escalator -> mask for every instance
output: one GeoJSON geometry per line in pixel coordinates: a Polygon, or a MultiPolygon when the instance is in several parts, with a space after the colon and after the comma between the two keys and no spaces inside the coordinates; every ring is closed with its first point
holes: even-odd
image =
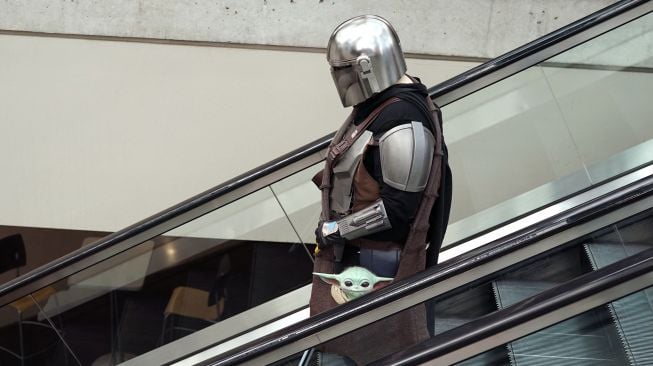
{"type": "MultiPolygon", "coordinates": [[[[653,133],[649,120],[652,60],[649,44],[653,28],[649,1],[623,1],[429,90],[442,109],[456,182],[457,202],[438,268],[369,296],[374,308],[367,301],[347,304],[361,320],[344,322],[340,311],[307,320],[313,229],[319,213],[319,194],[309,181],[320,166],[330,137],[326,137],[126,229],[99,240],[67,256],[0,286],[0,363],[90,365],[117,364],[234,364],[242,361],[256,364],[297,361],[302,350],[385,316],[384,312],[401,310],[390,305],[405,296],[414,305],[425,301],[436,310],[435,328],[442,336],[548,289],[554,289],[620,258],[616,252],[621,244],[623,255],[632,256],[653,240],[646,232],[648,201],[639,197],[645,192],[653,158],[653,133]],[[331,332],[302,337],[307,327],[331,332]],[[628,237],[624,232],[635,226],[643,236],[628,237]],[[505,178],[521,171],[521,177],[504,183],[505,178]],[[474,268],[475,278],[457,271],[474,268]],[[598,119],[603,129],[586,125],[598,119]],[[409,289],[420,289],[419,297],[409,289]],[[628,54],[627,58],[610,56],[628,54]]],[[[478,358],[503,365],[531,345],[545,342],[545,335],[533,340],[510,342],[511,353],[496,349],[478,358]]],[[[601,332],[611,347],[640,330],[631,328],[601,332]]],[[[578,320],[562,333],[586,329],[589,320],[578,320]]],[[[590,316],[606,322],[618,313],[613,309],[590,316]]],[[[629,359],[624,350],[613,364],[629,359]]],[[[599,350],[611,349],[597,341],[599,350]]]]}
{"type": "Polygon", "coordinates": [[[352,302],[236,349],[210,357],[211,349],[174,364],[224,365],[249,364],[297,365],[305,350],[364,328],[390,315],[420,304],[435,310],[435,333],[431,339],[395,354],[381,343],[375,350],[364,350],[361,364],[417,365],[438,358],[430,364],[493,365],[649,365],[653,338],[650,328],[653,321],[653,304],[650,291],[653,282],[653,177],[649,177],[575,209],[539,223],[533,228],[451,260],[410,279],[377,291],[365,301],[352,302]],[[546,311],[558,311],[557,317],[547,317],[546,311]],[[617,291],[613,289],[624,285],[624,289],[617,291]]]}
{"type": "MultiPolygon", "coordinates": [[[[649,245],[647,250],[633,255],[572,281],[544,290],[551,284],[534,283],[530,286],[505,286],[502,292],[496,291],[497,299],[502,294],[513,300],[525,299],[476,321],[468,323],[461,327],[438,335],[424,343],[372,363],[382,365],[446,364],[473,365],[645,365],[651,363],[651,349],[653,342],[650,332],[653,316],[651,297],[651,262],[653,255],[649,245]],[[496,338],[471,341],[462,333],[472,334],[482,332],[496,338]],[[514,319],[521,318],[522,324],[514,324],[501,330],[498,324],[510,317],[514,319]],[[587,293],[586,297],[570,300],[574,291],[587,293]],[[471,350],[470,344],[486,344],[471,350]],[[606,291],[598,286],[610,286],[606,291]],[[591,287],[595,287],[594,293],[587,291],[591,287]],[[634,272],[639,272],[639,276],[632,278],[634,272]]],[[[611,256],[603,259],[616,260],[611,256]]]]}
{"type": "MultiPolygon", "coordinates": [[[[572,272],[584,267],[587,273],[561,283],[551,280],[551,273],[515,277],[502,276],[492,281],[493,299],[497,311],[473,321],[463,321],[464,327],[440,333],[424,343],[379,360],[373,364],[411,365],[426,362],[434,364],[487,365],[646,365],[652,362],[653,336],[650,331],[653,321],[653,302],[651,296],[653,287],[653,245],[650,226],[652,213],[649,208],[648,213],[621,223],[608,230],[602,230],[584,239],[572,249],[549,258],[556,261],[565,260],[569,263],[548,265],[558,271],[569,272],[569,264],[577,266],[572,272]],[[472,350],[460,351],[465,347],[478,342],[469,340],[469,335],[484,331],[485,345],[472,350]],[[522,317],[521,324],[505,325],[512,318],[522,317]],[[451,347],[455,342],[458,355],[453,355],[452,348],[445,350],[446,342],[451,347]],[[493,343],[499,347],[493,347],[486,337],[494,337],[493,343]],[[620,236],[616,241],[615,233],[620,236]],[[640,235],[646,233],[645,239],[640,235]],[[503,340],[495,339],[503,336],[503,340]]],[[[533,264],[524,268],[533,270],[533,264]]],[[[548,266],[540,262],[540,268],[548,266]]]]}

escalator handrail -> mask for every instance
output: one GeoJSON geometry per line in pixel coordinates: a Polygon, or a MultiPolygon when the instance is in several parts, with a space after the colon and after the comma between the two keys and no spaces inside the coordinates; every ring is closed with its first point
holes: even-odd
{"type": "Polygon", "coordinates": [[[349,302],[331,310],[314,316],[285,329],[239,347],[233,350],[209,359],[199,364],[215,366],[236,365],[317,333],[338,324],[434,285],[452,277],[471,270],[480,265],[496,259],[559,232],[638,200],[653,193],[653,176],[649,176],[641,180],[589,201],[522,230],[507,237],[503,238],[398,282],[389,285],[368,295],[360,301],[349,302]]]}
{"type": "MultiPolygon", "coordinates": [[[[653,247],[599,269],[588,273],[516,303],[508,307],[483,316],[458,327],[437,335],[417,345],[408,348],[378,360],[370,365],[411,365],[420,364],[483,340],[495,336],[501,332],[537,318],[566,306],[576,303],[596,294],[653,271],[653,247]]],[[[581,312],[568,312],[568,318],[577,315],[581,312]]],[[[468,356],[473,357],[483,352],[476,350],[468,356]]],[[[538,329],[544,329],[550,325],[541,325],[538,329]]],[[[649,283],[647,287],[653,284],[649,283]]]]}
{"type": "MultiPolygon", "coordinates": [[[[157,227],[178,217],[194,210],[274,172],[304,159],[327,148],[334,133],[332,133],[295,150],[268,163],[262,165],[230,180],[149,217],[139,222],[105,237],[94,243],[48,263],[14,279],[0,285],[0,307],[18,298],[65,277],[49,279],[45,282],[47,276],[54,276],[57,272],[104,251],[116,245],[146,233],[152,237],[165,233],[167,229],[152,233],[157,227]],[[11,293],[20,290],[15,296],[11,293]]],[[[608,7],[515,50],[485,63],[462,74],[429,89],[432,98],[440,97],[493,72],[505,68],[514,63],[555,44],[555,42],[579,33],[601,22],[611,19],[628,10],[643,4],[648,0],[622,0],[608,7]]],[[[100,256],[95,262],[87,265],[88,267],[107,259],[100,256]]],[[[132,246],[140,244],[135,242],[132,246]]],[[[202,216],[205,212],[196,216],[202,216]]]]}

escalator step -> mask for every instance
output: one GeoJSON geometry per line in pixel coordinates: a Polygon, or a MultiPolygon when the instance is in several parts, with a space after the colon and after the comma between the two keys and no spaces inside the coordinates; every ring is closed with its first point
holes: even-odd
{"type": "Polygon", "coordinates": [[[442,333],[462,325],[470,321],[470,319],[454,318],[435,318],[434,336],[435,335],[442,333]]]}
{"type": "Polygon", "coordinates": [[[653,365],[653,290],[649,289],[644,291],[633,294],[609,304],[609,309],[615,324],[627,357],[632,365],[653,365]]]}
{"type": "MultiPolygon", "coordinates": [[[[512,342],[508,346],[511,364],[516,366],[533,365],[614,365],[615,363],[607,335],[602,328],[595,325],[601,323],[596,312],[588,312],[512,342]]],[[[556,285],[556,283],[539,281],[525,281],[501,279],[494,281],[493,287],[498,307],[503,309],[519,301],[532,296],[556,285]]]]}
{"type": "Polygon", "coordinates": [[[524,299],[532,296],[557,285],[558,283],[542,281],[524,281],[508,279],[500,279],[493,282],[493,287],[495,299],[498,308],[502,309],[512,305],[524,299]]]}
{"type": "MultiPolygon", "coordinates": [[[[505,365],[507,357],[505,350],[499,349],[494,349],[457,364],[459,366],[494,366],[505,365]]],[[[434,335],[442,333],[467,323],[472,319],[456,318],[436,318],[435,320],[434,335]]]]}
{"type": "MultiPolygon", "coordinates": [[[[470,319],[456,318],[436,318],[435,321],[434,334],[439,334],[462,325],[470,321],[470,319]]],[[[491,365],[498,364],[492,361],[497,357],[489,353],[484,353],[473,358],[462,362],[457,364],[461,366],[478,366],[491,365]]]]}
{"type": "MultiPolygon", "coordinates": [[[[615,326],[628,361],[632,365],[653,365],[653,289],[646,289],[613,302],[607,306],[615,326]]],[[[586,252],[594,269],[601,268],[611,263],[635,254],[651,247],[650,245],[638,244],[604,243],[593,243],[585,245],[586,252]]]]}
{"type": "Polygon", "coordinates": [[[595,270],[603,267],[636,254],[652,247],[651,245],[632,243],[628,243],[624,244],[620,243],[602,243],[599,242],[595,243],[588,243],[584,244],[585,251],[588,256],[593,269],[595,270]]]}

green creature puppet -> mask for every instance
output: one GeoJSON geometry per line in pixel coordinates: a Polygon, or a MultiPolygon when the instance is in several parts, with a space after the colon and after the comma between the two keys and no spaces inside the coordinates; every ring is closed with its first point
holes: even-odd
{"type": "Polygon", "coordinates": [[[339,274],[313,273],[326,282],[332,285],[331,295],[337,303],[341,304],[371,292],[386,285],[393,280],[393,278],[379,277],[370,271],[363,267],[353,266],[346,269],[339,274]]]}

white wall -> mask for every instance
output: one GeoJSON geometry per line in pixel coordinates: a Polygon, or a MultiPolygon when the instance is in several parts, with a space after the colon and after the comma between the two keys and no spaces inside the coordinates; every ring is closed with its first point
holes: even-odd
{"type": "MultiPolygon", "coordinates": [[[[0,225],[10,225],[114,231],[122,228],[331,132],[339,126],[346,115],[335,92],[323,54],[317,53],[107,41],[0,35],[0,221],[0,225]]],[[[473,67],[472,63],[410,59],[409,72],[421,76],[429,86],[473,67]]]]}

